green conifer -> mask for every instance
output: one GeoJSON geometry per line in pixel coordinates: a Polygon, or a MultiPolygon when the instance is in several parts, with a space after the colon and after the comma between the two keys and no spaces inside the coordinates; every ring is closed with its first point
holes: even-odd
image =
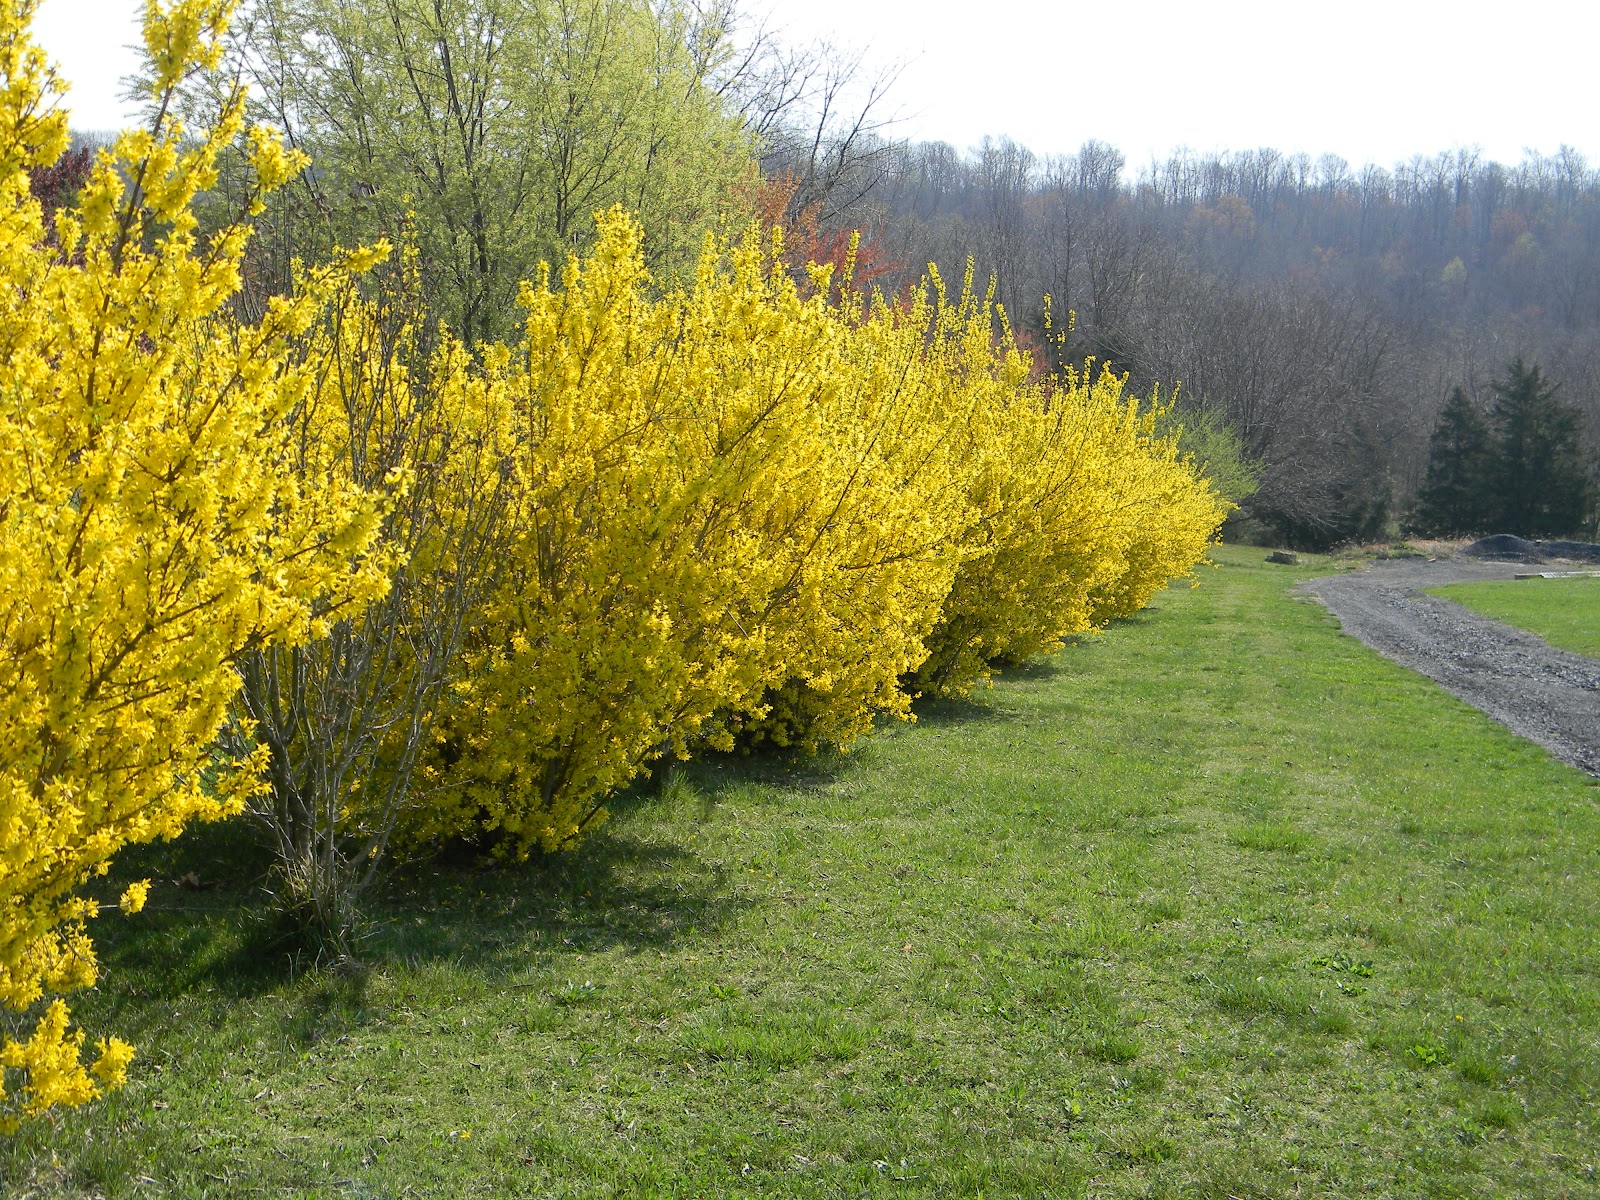
{"type": "Polygon", "coordinates": [[[1582,529],[1590,506],[1592,482],[1580,441],[1580,411],[1557,400],[1558,386],[1548,383],[1537,365],[1527,366],[1520,357],[1510,362],[1505,378],[1491,385],[1496,397],[1490,411],[1492,466],[1490,481],[1498,530],[1537,539],[1572,534],[1582,529]]]}
{"type": "Polygon", "coordinates": [[[1458,386],[1452,390],[1430,439],[1428,468],[1412,520],[1418,531],[1443,536],[1457,536],[1488,532],[1494,516],[1489,430],[1484,417],[1463,388],[1458,386]]]}

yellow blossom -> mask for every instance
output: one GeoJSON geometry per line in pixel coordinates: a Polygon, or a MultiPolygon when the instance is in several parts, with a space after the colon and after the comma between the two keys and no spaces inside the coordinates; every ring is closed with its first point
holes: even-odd
{"type": "MultiPolygon", "coordinates": [[[[33,0],[0,0],[0,340],[6,360],[0,383],[0,1002],[26,1020],[43,1006],[30,1036],[1,1035],[0,1127],[120,1085],[132,1051],[112,1037],[90,1072],[60,993],[93,985],[97,962],[85,926],[100,906],[73,894],[127,844],[174,836],[188,822],[236,813],[259,784],[259,755],[211,787],[201,785],[207,754],[239,683],[232,664],[244,647],[307,637],[314,621],[363,604],[384,585],[368,561],[376,503],[360,491],[293,475],[286,417],[304,391],[306,369],[295,365],[294,342],[324,304],[314,292],[275,302],[258,325],[241,325],[230,313],[248,233],[242,214],[200,249],[191,202],[216,180],[216,158],[242,129],[242,96],[234,95],[205,132],[184,131],[165,115],[100,156],[78,202],[57,221],[58,246],[47,242],[27,171],[54,161],[66,146],[66,113],[53,110],[54,86],[27,32],[33,0]]],[[[162,90],[219,58],[218,37],[233,6],[223,0],[150,2],[144,37],[162,90]]],[[[243,201],[247,209],[281,176],[286,158],[258,133],[254,155],[269,172],[243,201]]],[[[121,896],[125,914],[142,907],[148,884],[134,883],[121,896]]]]}
{"type": "Polygon", "coordinates": [[[120,899],[120,909],[125,916],[135,914],[143,910],[148,897],[150,884],[148,880],[130,883],[122,893],[120,899]]]}

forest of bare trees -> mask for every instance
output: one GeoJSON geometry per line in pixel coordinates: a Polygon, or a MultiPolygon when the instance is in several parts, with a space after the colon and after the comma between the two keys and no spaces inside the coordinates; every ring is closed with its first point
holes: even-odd
{"type": "Polygon", "coordinates": [[[1058,331],[1073,313],[1072,331],[1056,352],[1071,360],[1092,355],[1130,373],[1138,388],[1179,383],[1185,406],[1224,416],[1261,467],[1260,487],[1241,515],[1264,535],[1311,548],[1406,528],[1427,463],[1429,435],[1452,388],[1462,386],[1486,403],[1491,380],[1515,357],[1537,364],[1584,415],[1588,446],[1600,445],[1600,172],[1571,151],[1506,167],[1464,150],[1384,168],[1264,150],[1214,155],[1179,153],[1132,173],[1115,147],[1090,140],[1075,155],[1042,157],[1007,139],[991,139],[966,154],[942,143],[878,144],[860,163],[833,221],[861,227],[888,288],[915,282],[930,261],[956,279],[970,254],[1019,328],[1042,332],[1045,294],[1052,296],[1058,331]]]}

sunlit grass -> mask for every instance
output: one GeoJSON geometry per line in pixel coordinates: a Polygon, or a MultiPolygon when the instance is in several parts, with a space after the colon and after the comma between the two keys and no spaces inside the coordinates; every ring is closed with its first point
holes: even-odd
{"type": "Polygon", "coordinates": [[[315,973],[258,915],[245,829],[210,830],[122,870],[191,884],[158,883],[146,918],[100,922],[107,981],[76,1006],[92,1030],[115,1029],[141,1046],[133,1085],[106,1103],[28,1129],[0,1150],[6,1195],[209,1196],[1325,1196],[1596,1195],[1600,988],[1594,965],[1594,913],[1600,910],[1600,793],[1585,777],[1344,636],[1321,607],[1284,589],[1320,568],[1266,567],[1260,551],[1222,550],[1223,568],[1160,596],[1153,611],[1008,678],[965,705],[935,705],[843,758],[709,761],[677,770],[629,802],[583,853],[524,870],[442,866],[414,871],[382,901],[359,979],[315,973]]]}
{"type": "Polygon", "coordinates": [[[1428,589],[1433,594],[1453,601],[1484,615],[1536,634],[1551,645],[1576,653],[1600,658],[1600,574],[1553,579],[1536,578],[1523,580],[1464,583],[1428,589]]]}

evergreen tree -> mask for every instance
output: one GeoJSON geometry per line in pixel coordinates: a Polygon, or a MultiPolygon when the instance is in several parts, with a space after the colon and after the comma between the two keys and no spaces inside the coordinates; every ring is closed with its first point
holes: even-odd
{"type": "Polygon", "coordinates": [[[1591,483],[1580,442],[1580,412],[1556,399],[1558,387],[1547,382],[1537,365],[1529,367],[1520,357],[1509,363],[1506,378],[1491,385],[1496,396],[1490,412],[1493,462],[1489,477],[1495,502],[1498,529],[1534,538],[1572,534],[1582,527],[1589,507],[1591,483]]]}
{"type": "Polygon", "coordinates": [[[1430,439],[1428,467],[1412,522],[1419,531],[1446,537],[1487,532],[1495,517],[1491,492],[1492,464],[1488,426],[1476,404],[1469,397],[1461,386],[1453,388],[1430,439]]]}

